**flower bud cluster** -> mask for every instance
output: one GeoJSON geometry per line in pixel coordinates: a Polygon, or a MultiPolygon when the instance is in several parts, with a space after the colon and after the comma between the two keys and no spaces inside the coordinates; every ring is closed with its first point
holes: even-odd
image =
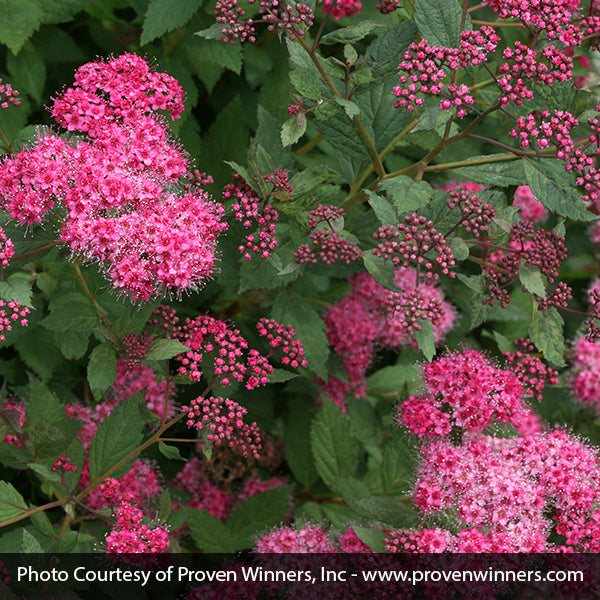
{"type": "Polygon", "coordinates": [[[274,350],[279,349],[283,354],[282,361],[284,365],[288,365],[294,368],[299,366],[306,367],[308,362],[303,358],[304,354],[304,349],[300,340],[295,339],[295,330],[289,325],[283,325],[272,319],[265,318],[261,318],[257,325],[259,335],[268,337],[270,347],[274,350]]]}
{"type": "Polygon", "coordinates": [[[13,243],[11,239],[7,237],[2,227],[0,227],[0,268],[8,266],[11,259],[15,254],[14,249],[13,243]]]}
{"type": "MultiPolygon", "coordinates": [[[[312,9],[307,5],[300,2],[290,3],[277,0],[259,0],[258,14],[261,15],[259,19],[245,18],[245,11],[238,4],[238,0],[218,0],[215,7],[216,22],[222,25],[221,34],[221,41],[234,44],[238,41],[243,41],[256,42],[256,30],[255,25],[262,23],[267,24],[269,32],[276,29],[289,31],[292,39],[297,35],[303,36],[305,28],[309,28],[313,25],[314,15],[312,9]]],[[[254,4],[256,0],[248,0],[248,4],[254,4]]]]}
{"type": "Polygon", "coordinates": [[[359,0],[324,0],[323,5],[323,13],[330,13],[337,21],[342,17],[351,17],[362,9],[362,2],[359,0]]]}
{"type": "Polygon", "coordinates": [[[54,464],[51,468],[51,471],[61,470],[65,472],[76,471],[77,469],[76,465],[71,464],[71,460],[68,456],[64,455],[60,455],[58,459],[56,459],[54,464]]]}
{"type": "Polygon", "coordinates": [[[295,262],[315,264],[319,262],[326,264],[333,264],[338,260],[348,264],[361,258],[361,253],[355,242],[341,237],[340,231],[343,227],[343,221],[344,209],[331,205],[320,205],[310,212],[308,224],[310,232],[311,245],[303,244],[295,251],[295,262]]]}
{"type": "Polygon", "coordinates": [[[376,3],[375,8],[383,14],[389,14],[393,12],[398,8],[399,4],[399,0],[381,0],[376,3]]]}
{"type": "Polygon", "coordinates": [[[565,82],[573,77],[573,60],[562,51],[552,46],[546,46],[540,51],[533,50],[521,42],[516,41],[513,48],[505,48],[503,56],[507,61],[498,68],[498,75],[497,82],[504,94],[499,98],[503,106],[507,106],[512,101],[519,107],[524,99],[532,99],[534,95],[532,89],[534,85],[551,85],[556,81],[565,82]]]}
{"type": "Polygon", "coordinates": [[[489,225],[496,214],[494,208],[490,205],[482,202],[476,193],[463,189],[459,189],[450,192],[450,196],[447,201],[447,206],[452,210],[456,208],[460,208],[461,218],[459,223],[467,232],[471,233],[477,238],[482,239],[489,230],[489,225]]]}
{"type": "MultiPolygon", "coordinates": [[[[223,195],[225,199],[235,199],[232,207],[234,218],[241,223],[247,229],[258,226],[258,233],[251,233],[245,236],[245,244],[239,246],[238,251],[242,253],[245,260],[250,260],[251,256],[250,252],[259,254],[265,259],[269,257],[271,252],[277,247],[278,243],[275,233],[275,224],[279,217],[279,213],[268,202],[261,199],[237,173],[234,177],[236,183],[225,186],[223,195]]],[[[276,173],[272,178],[275,182],[276,187],[288,185],[286,180],[276,173]]]]}
{"type": "Polygon", "coordinates": [[[22,326],[28,326],[28,321],[27,316],[29,315],[30,309],[19,302],[15,301],[7,301],[0,299],[0,342],[4,342],[6,339],[5,332],[8,332],[12,330],[14,324],[19,324],[22,326]]]}
{"type": "Polygon", "coordinates": [[[431,281],[439,279],[438,269],[444,274],[451,278],[455,277],[455,273],[451,270],[456,264],[450,248],[447,244],[444,235],[435,228],[433,222],[415,212],[404,217],[403,221],[396,226],[381,226],[373,236],[376,240],[383,240],[373,250],[373,254],[387,260],[391,260],[394,265],[407,267],[417,264],[422,273],[424,278],[431,281]],[[427,254],[434,254],[435,256],[428,258],[427,254]]]}
{"type": "Polygon", "coordinates": [[[557,158],[563,158],[574,150],[574,144],[569,131],[578,125],[579,121],[568,111],[555,111],[555,116],[551,117],[549,111],[542,110],[517,119],[517,128],[510,130],[511,137],[518,138],[521,148],[528,148],[533,138],[539,148],[543,149],[554,143],[557,147],[557,158]]]}
{"type": "Polygon", "coordinates": [[[6,83],[2,83],[2,79],[0,77],[0,109],[7,109],[9,106],[11,104],[17,107],[21,106],[21,100],[18,98],[19,94],[18,90],[13,89],[11,85],[6,83]]]}
{"type": "Polygon", "coordinates": [[[447,86],[444,82],[451,71],[471,65],[475,66],[486,61],[488,53],[493,52],[499,39],[492,27],[484,26],[480,30],[463,32],[459,48],[434,47],[425,40],[410,45],[398,67],[404,74],[400,76],[400,85],[395,87],[392,93],[400,99],[394,102],[394,107],[404,107],[410,112],[423,105],[426,96],[442,96],[440,107],[444,109],[456,108],[456,115],[461,118],[466,115],[465,107],[473,104],[474,100],[467,85],[452,83],[447,86]]]}
{"type": "Polygon", "coordinates": [[[219,445],[225,443],[232,447],[236,446],[240,448],[244,456],[251,455],[256,458],[260,457],[261,441],[260,432],[256,423],[248,424],[244,423],[243,418],[247,413],[246,409],[237,403],[229,399],[211,397],[205,398],[199,397],[190,402],[189,406],[182,407],[182,411],[187,414],[187,426],[202,432],[206,441],[212,445],[219,445]]]}

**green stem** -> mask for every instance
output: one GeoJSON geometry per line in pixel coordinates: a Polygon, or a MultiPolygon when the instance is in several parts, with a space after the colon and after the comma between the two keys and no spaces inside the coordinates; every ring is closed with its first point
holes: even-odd
{"type": "Polygon", "coordinates": [[[97,301],[95,295],[92,294],[89,288],[78,263],[76,261],[73,265],[76,275],[80,282],[88,299],[92,302],[100,318],[107,329],[111,332],[112,325],[105,310],[103,309],[97,301]]]}
{"type": "Polygon", "coordinates": [[[11,262],[15,262],[29,257],[39,253],[43,252],[52,248],[63,244],[63,242],[59,240],[56,240],[52,242],[45,245],[41,247],[16,256],[11,259],[11,262]]]}
{"type": "Polygon", "coordinates": [[[10,519],[0,522],[0,528],[6,526],[13,524],[22,520],[30,517],[40,512],[54,508],[63,506],[67,502],[67,498],[55,501],[39,506],[24,512],[10,519]]]}

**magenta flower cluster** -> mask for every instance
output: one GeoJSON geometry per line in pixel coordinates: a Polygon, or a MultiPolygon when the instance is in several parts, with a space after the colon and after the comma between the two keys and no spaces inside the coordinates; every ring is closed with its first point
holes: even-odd
{"type": "Polygon", "coordinates": [[[209,445],[218,445],[225,442],[231,447],[239,447],[243,456],[253,455],[256,459],[260,456],[261,442],[260,432],[256,423],[246,424],[243,419],[247,413],[246,409],[234,401],[218,397],[200,397],[191,401],[189,406],[183,406],[182,411],[187,414],[186,426],[199,430],[209,445]]]}
{"type": "Polygon", "coordinates": [[[453,306],[446,301],[442,290],[433,285],[418,284],[416,270],[408,268],[398,268],[395,273],[395,282],[403,291],[402,301],[406,302],[390,313],[387,308],[393,304],[397,293],[386,290],[367,273],[361,273],[352,278],[350,292],[338,303],[330,308],[325,317],[328,341],[341,359],[348,378],[348,383],[332,377],[322,386],[325,393],[337,404],[344,406],[344,394],[350,390],[357,397],[364,397],[366,393],[365,380],[367,368],[371,365],[375,353],[382,348],[398,349],[403,345],[416,345],[410,335],[415,329],[415,318],[428,318],[432,320],[435,342],[440,343],[454,324],[456,312],[453,306]],[[413,297],[421,298],[421,304],[416,306],[419,312],[417,317],[410,302],[413,297]]]}
{"type": "Polygon", "coordinates": [[[323,13],[330,13],[337,21],[342,17],[351,17],[362,9],[362,2],[359,0],[323,0],[323,13]]]}
{"type": "Polygon", "coordinates": [[[213,270],[217,237],[228,227],[220,219],[223,208],[211,202],[204,191],[176,192],[176,186],[181,176],[188,176],[188,161],[181,149],[170,140],[165,121],[155,111],[164,110],[177,119],[183,110],[183,90],[175,79],[164,73],[153,72],[143,59],[132,53],[107,60],[88,63],[77,70],[74,84],[55,99],[50,111],[56,122],[70,132],[84,135],[69,142],[49,131],[40,133],[40,138],[32,147],[6,159],[0,167],[0,206],[14,218],[29,225],[42,222],[55,206],[64,212],[60,239],[70,246],[72,254],[101,265],[117,290],[128,294],[133,300],[144,301],[165,291],[179,293],[200,287],[213,270]]]}

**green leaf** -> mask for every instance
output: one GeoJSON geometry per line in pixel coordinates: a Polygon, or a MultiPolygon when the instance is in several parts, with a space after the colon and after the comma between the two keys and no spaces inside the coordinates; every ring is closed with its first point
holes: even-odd
{"type": "Polygon", "coordinates": [[[346,114],[350,118],[354,118],[352,117],[357,116],[361,113],[359,106],[355,103],[349,100],[343,98],[339,98],[335,97],[335,102],[343,108],[346,114]]]}
{"type": "Polygon", "coordinates": [[[189,351],[189,347],[181,342],[172,339],[158,338],[152,342],[151,346],[146,356],[147,360],[165,360],[189,351]]]}
{"type": "Polygon", "coordinates": [[[274,368],[270,375],[268,377],[270,383],[281,383],[286,382],[292,379],[299,377],[299,374],[283,369],[274,368]]]}
{"type": "Polygon", "coordinates": [[[467,259],[470,253],[469,249],[467,245],[463,239],[457,237],[452,240],[450,247],[453,256],[455,260],[459,261],[463,261],[467,259]]]}
{"type": "Polygon", "coordinates": [[[296,397],[289,403],[285,423],[285,434],[283,438],[283,445],[286,462],[297,481],[308,487],[318,479],[318,473],[315,467],[310,446],[310,429],[314,408],[314,400],[296,397]]]}
{"type": "Polygon", "coordinates": [[[537,304],[532,297],[532,316],[529,328],[529,336],[536,347],[543,354],[545,358],[556,366],[561,367],[565,365],[564,354],[565,350],[563,332],[563,319],[555,307],[551,307],[546,311],[541,311],[537,310],[537,304]]]}
{"type": "Polygon", "coordinates": [[[145,16],[140,42],[142,46],[170,31],[187,23],[202,5],[204,0],[151,0],[145,16]]]}
{"type": "Polygon", "coordinates": [[[307,368],[325,380],[328,376],[326,364],[329,353],[329,346],[325,332],[325,324],[315,307],[292,289],[288,287],[279,293],[275,299],[272,309],[272,318],[281,323],[289,324],[294,328],[297,338],[302,342],[305,352],[305,357],[308,363],[307,368]]]}
{"type": "Polygon", "coordinates": [[[86,333],[82,333],[74,331],[68,331],[64,332],[54,332],[54,341],[64,357],[70,360],[82,358],[85,354],[87,350],[89,335],[86,333]]]}
{"type": "MultiPolygon", "coordinates": [[[[455,170],[453,173],[466,179],[473,182],[500,187],[515,186],[523,185],[525,178],[522,162],[517,160],[492,163],[463,167],[455,170]]],[[[485,158],[489,159],[489,156],[475,156],[467,160],[475,160],[481,158],[485,158]]]]}
{"type": "Polygon", "coordinates": [[[415,466],[414,450],[409,444],[408,437],[404,436],[395,439],[392,445],[388,446],[385,450],[383,458],[381,471],[382,481],[382,490],[385,496],[399,496],[406,495],[410,490],[410,484],[415,466]]]}
{"type": "Polygon", "coordinates": [[[22,542],[20,551],[22,554],[37,553],[43,553],[43,549],[39,542],[27,529],[23,528],[22,533],[22,542]]]}
{"type": "Polygon", "coordinates": [[[5,481],[0,481],[0,522],[7,520],[20,515],[30,509],[21,494],[15,489],[13,485],[5,481]]]}
{"type": "MultiPolygon", "coordinates": [[[[116,407],[109,416],[105,418],[98,428],[97,433],[93,440],[90,452],[90,460],[89,464],[91,481],[104,474],[137,448],[141,444],[143,422],[140,416],[139,406],[139,400],[137,396],[132,396],[116,407]]],[[[117,478],[127,471],[134,459],[132,458],[111,475],[117,478]]]]}
{"type": "Polygon", "coordinates": [[[181,455],[178,447],[165,444],[164,442],[159,442],[158,448],[162,455],[169,459],[174,460],[179,460],[186,461],[181,455]]]}
{"type": "Polygon", "coordinates": [[[581,196],[572,188],[563,167],[553,164],[558,161],[543,159],[539,161],[533,161],[527,158],[523,160],[525,174],[533,195],[550,210],[564,217],[582,221],[595,221],[598,217],[586,209],[581,196]]]}
{"type": "Polygon", "coordinates": [[[94,395],[98,400],[102,395],[114,382],[117,374],[117,357],[113,348],[106,342],[95,347],[91,354],[87,369],[87,376],[90,387],[94,395]]]}
{"type": "Polygon", "coordinates": [[[252,546],[253,537],[263,530],[276,526],[284,520],[290,506],[291,486],[281,486],[255,495],[249,498],[235,508],[225,524],[231,532],[237,550],[247,549],[252,546]]]}
{"type": "Polygon", "coordinates": [[[6,45],[11,50],[13,54],[17,54],[23,46],[26,41],[41,24],[43,16],[42,3],[37,0],[3,0],[0,4],[0,42],[6,45]]]}
{"type": "Polygon", "coordinates": [[[515,348],[514,344],[506,337],[500,333],[494,330],[494,338],[498,346],[499,351],[503,353],[506,352],[514,352],[515,348]]]}
{"type": "MultiPolygon", "coordinates": [[[[429,44],[449,48],[455,48],[459,47],[462,12],[460,4],[455,0],[414,0],[415,22],[423,39],[427,40],[429,44]]],[[[470,19],[467,15],[466,29],[470,29],[470,19]]]]}
{"type": "Polygon", "coordinates": [[[381,224],[385,226],[395,226],[398,224],[399,220],[396,210],[392,204],[384,198],[369,190],[365,190],[369,198],[368,202],[381,224]]]}
{"type": "Polygon", "coordinates": [[[430,202],[434,191],[430,184],[421,180],[415,180],[405,175],[381,181],[378,189],[391,197],[397,210],[402,214],[412,212],[418,212],[430,202]]]}
{"type": "Polygon", "coordinates": [[[359,527],[351,527],[353,528],[358,538],[374,552],[381,553],[385,552],[385,544],[384,539],[388,536],[385,532],[375,528],[359,527]]]}
{"type": "Polygon", "coordinates": [[[442,109],[439,104],[439,100],[435,99],[435,102],[427,101],[424,104],[425,108],[419,116],[419,120],[415,127],[412,129],[412,133],[416,133],[420,131],[430,131],[438,129],[447,123],[453,115],[452,110],[442,109]]]}
{"type": "Polygon", "coordinates": [[[42,94],[46,78],[46,69],[44,60],[37,49],[31,43],[27,43],[17,55],[8,54],[7,59],[7,67],[9,72],[14,79],[19,82],[19,90],[25,91],[39,103],[42,101],[42,94]]]}
{"type": "Polygon", "coordinates": [[[384,26],[368,19],[363,21],[359,21],[347,27],[337,29],[332,32],[327,34],[322,37],[320,43],[325,45],[341,43],[346,44],[352,43],[360,40],[373,33],[380,31],[385,28],[384,26]]]}
{"type": "Polygon", "coordinates": [[[417,525],[421,518],[419,514],[405,503],[393,498],[384,496],[378,497],[376,496],[359,500],[355,503],[361,508],[367,512],[378,521],[399,529],[408,529],[417,525]]]}
{"type": "Polygon", "coordinates": [[[29,391],[26,404],[26,411],[25,430],[31,419],[36,418],[46,423],[56,425],[62,425],[66,418],[66,411],[64,405],[55,394],[51,392],[45,384],[30,376],[29,391]]]}
{"type": "Polygon", "coordinates": [[[404,53],[411,42],[413,42],[417,33],[417,27],[413,21],[409,21],[395,26],[388,29],[377,37],[369,46],[367,50],[367,66],[372,70],[374,80],[383,79],[390,76],[396,76],[398,72],[398,65],[401,61],[404,53]]]}
{"type": "Polygon", "coordinates": [[[72,20],[75,15],[86,8],[90,4],[92,0],[44,0],[43,5],[43,24],[60,23],[72,20]]]}
{"type": "Polygon", "coordinates": [[[358,465],[359,449],[352,432],[352,428],[347,418],[336,405],[329,401],[323,403],[313,421],[310,434],[312,450],[317,470],[325,483],[330,484],[338,477],[344,475],[351,477],[355,476],[358,465]]]}
{"type": "Polygon", "coordinates": [[[29,274],[25,277],[20,274],[14,274],[5,281],[0,281],[0,298],[6,301],[13,301],[20,302],[22,305],[30,307],[32,306],[32,288],[31,284],[28,280],[29,274]]]}
{"type": "Polygon", "coordinates": [[[344,500],[348,505],[356,501],[371,496],[368,487],[363,482],[353,478],[347,477],[337,477],[331,484],[331,489],[341,495],[344,500]]]}
{"type": "Polygon", "coordinates": [[[2,442],[0,445],[0,463],[15,469],[19,469],[21,470],[27,468],[26,462],[31,459],[31,455],[26,451],[11,443],[6,443],[2,442]]]}
{"type": "Polygon", "coordinates": [[[419,348],[423,353],[428,362],[432,360],[435,354],[435,343],[433,325],[429,319],[424,319],[420,321],[421,325],[421,329],[416,330],[413,337],[417,343],[419,348]]]}
{"type": "Polygon", "coordinates": [[[188,517],[186,522],[189,527],[192,537],[198,549],[208,553],[226,553],[231,554],[235,552],[236,544],[231,532],[220,520],[206,511],[201,510],[185,509],[188,517]]]}
{"type": "Polygon", "coordinates": [[[281,131],[281,141],[284,148],[297,142],[304,134],[306,130],[307,122],[306,115],[303,113],[298,113],[297,115],[290,118],[283,125],[281,131]]]}
{"type": "Polygon", "coordinates": [[[52,524],[45,511],[41,511],[30,516],[31,522],[38,531],[47,537],[54,539],[54,530],[52,524]]]}
{"type": "Polygon", "coordinates": [[[199,52],[202,58],[216,65],[224,67],[240,75],[243,61],[242,44],[229,44],[218,40],[198,39],[197,41],[199,48],[195,51],[199,52]]]}
{"type": "Polygon", "coordinates": [[[92,302],[80,294],[74,293],[65,296],[55,303],[51,303],[50,312],[49,316],[42,320],[41,322],[46,328],[56,332],[76,331],[82,333],[89,333],[102,324],[92,302]]]}
{"type": "Polygon", "coordinates": [[[369,394],[377,395],[382,394],[400,394],[406,384],[414,381],[418,375],[418,370],[411,364],[397,364],[392,366],[387,366],[377,371],[368,377],[367,382],[367,389],[369,394]]]}
{"type": "Polygon", "coordinates": [[[522,261],[519,266],[519,279],[527,291],[539,297],[544,298],[546,297],[546,291],[541,272],[539,267],[522,261]]]}
{"type": "Polygon", "coordinates": [[[391,261],[385,259],[385,258],[373,255],[372,251],[365,251],[362,256],[365,267],[369,273],[375,280],[375,281],[388,290],[396,291],[400,291],[394,280],[395,269],[391,261]]]}
{"type": "Polygon", "coordinates": [[[60,483],[61,478],[57,472],[53,471],[46,465],[39,463],[30,463],[26,466],[30,469],[39,475],[44,479],[57,483],[60,483]]]}
{"type": "Polygon", "coordinates": [[[153,311],[157,308],[159,302],[146,302],[140,306],[133,305],[129,303],[122,307],[119,316],[112,326],[112,331],[117,337],[122,338],[127,334],[131,333],[136,334],[140,334],[145,327],[148,320],[151,316],[153,311]]]}

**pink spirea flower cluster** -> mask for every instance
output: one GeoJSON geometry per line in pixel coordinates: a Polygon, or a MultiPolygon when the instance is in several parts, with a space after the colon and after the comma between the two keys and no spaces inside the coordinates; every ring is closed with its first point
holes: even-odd
{"type": "Polygon", "coordinates": [[[0,77],[0,109],[7,109],[11,104],[17,107],[21,105],[21,102],[19,98],[19,92],[13,88],[10,84],[6,83],[2,83],[2,79],[0,77]]]}
{"type": "Polygon", "coordinates": [[[132,505],[126,496],[116,510],[115,515],[116,520],[110,532],[106,537],[106,553],[158,553],[165,552],[170,545],[168,528],[157,525],[152,526],[143,522],[143,513],[132,505]]]}
{"type": "Polygon", "coordinates": [[[485,0],[485,3],[498,13],[500,19],[516,18],[526,23],[531,28],[537,30],[538,34],[545,30],[547,39],[558,39],[569,45],[580,44],[582,40],[581,30],[574,21],[579,7],[579,0],[485,0]]]}
{"type": "Polygon", "coordinates": [[[132,368],[128,367],[126,360],[119,359],[117,363],[117,375],[111,389],[120,403],[138,392],[143,392],[147,408],[163,419],[168,420],[174,416],[176,409],[174,402],[176,387],[173,382],[165,380],[159,382],[156,373],[147,365],[139,364],[132,368]]]}
{"type": "Polygon", "coordinates": [[[283,325],[272,319],[265,318],[261,318],[257,324],[258,334],[267,338],[273,353],[277,350],[283,354],[282,359],[283,364],[295,368],[299,366],[306,367],[308,363],[304,357],[304,349],[301,341],[296,339],[295,330],[289,325],[283,325]]]}
{"type": "Polygon", "coordinates": [[[455,278],[455,273],[451,270],[456,263],[451,250],[445,239],[444,235],[436,229],[432,221],[414,212],[405,216],[403,221],[394,226],[382,225],[372,236],[380,242],[373,250],[374,255],[391,261],[393,265],[407,267],[418,264],[425,279],[433,281],[439,279],[438,269],[450,278],[455,278]]]}
{"type": "Polygon", "coordinates": [[[417,533],[412,539],[402,531],[389,537],[390,550],[399,546],[409,551],[429,552],[439,551],[509,552],[598,551],[600,535],[599,514],[595,505],[600,489],[600,473],[597,452],[566,432],[557,429],[514,438],[498,438],[483,436],[466,436],[458,447],[447,439],[436,440],[423,447],[414,493],[415,503],[425,514],[434,515],[447,511],[457,516],[466,533],[457,537],[442,529],[417,533]],[[556,543],[549,538],[557,534],[561,536],[556,543]]]}
{"type": "Polygon", "coordinates": [[[266,201],[262,200],[242,178],[237,173],[234,177],[237,183],[225,185],[223,196],[226,200],[232,198],[234,202],[231,208],[235,219],[241,222],[245,229],[258,227],[258,232],[253,232],[246,235],[244,243],[237,248],[245,260],[250,260],[252,256],[251,252],[259,255],[264,259],[268,258],[273,250],[278,246],[278,241],[275,235],[275,225],[279,217],[279,212],[266,201]]]}
{"type": "Polygon", "coordinates": [[[308,226],[310,234],[311,245],[303,244],[295,251],[295,260],[299,263],[313,263],[333,264],[338,260],[347,264],[361,258],[361,252],[354,241],[344,238],[340,235],[343,224],[344,209],[332,205],[320,205],[310,212],[308,226]]]}
{"type": "MultiPolygon", "coordinates": [[[[160,476],[157,465],[147,459],[136,459],[129,470],[123,475],[117,479],[112,478],[107,480],[97,488],[91,491],[86,498],[86,503],[91,509],[100,510],[106,507],[113,507],[120,502],[121,498],[127,495],[130,501],[139,509],[146,514],[150,514],[153,504],[157,499],[163,489],[161,483],[160,476]]],[[[90,484],[88,470],[79,483],[79,487],[83,489],[90,484]]]]}
{"type": "Polygon", "coordinates": [[[520,208],[521,218],[535,222],[542,222],[547,218],[548,212],[544,205],[536,198],[528,185],[520,185],[515,191],[512,205],[520,208]]]}
{"type": "Polygon", "coordinates": [[[245,380],[247,389],[253,389],[268,382],[268,376],[273,369],[268,360],[257,351],[248,347],[248,343],[239,331],[223,321],[204,314],[194,319],[187,319],[183,325],[174,327],[167,336],[179,340],[190,349],[174,358],[182,365],[178,368],[179,375],[186,375],[193,381],[198,381],[202,378],[201,361],[212,356],[213,364],[212,374],[218,377],[221,385],[229,385],[232,379],[241,382],[245,380]]]}
{"type": "Polygon", "coordinates": [[[399,5],[399,0],[382,0],[377,2],[375,6],[377,10],[379,10],[383,14],[388,14],[395,11],[399,5]]]}
{"type": "Polygon", "coordinates": [[[511,102],[518,106],[522,105],[523,100],[534,98],[533,88],[537,85],[551,85],[555,82],[565,82],[573,77],[573,66],[572,59],[561,50],[553,46],[547,46],[539,51],[530,48],[521,42],[516,41],[513,47],[506,48],[503,53],[503,57],[507,61],[498,67],[497,83],[502,93],[500,100],[503,106],[507,106],[511,102]]]}
{"type": "MultiPolygon", "coordinates": [[[[312,26],[314,17],[312,9],[307,5],[299,2],[289,3],[278,0],[259,0],[259,6],[258,10],[259,18],[246,18],[245,10],[238,5],[238,0],[218,0],[215,7],[216,22],[222,26],[221,33],[221,41],[234,44],[238,41],[243,41],[256,42],[256,24],[265,23],[269,31],[276,30],[288,30],[292,40],[297,35],[304,36],[304,29],[312,26]]],[[[248,0],[248,4],[254,4],[256,0],[248,0]]]]}
{"type": "Polygon", "coordinates": [[[200,397],[191,401],[189,406],[183,406],[182,411],[187,414],[186,426],[197,429],[209,445],[218,445],[225,443],[231,447],[238,447],[244,456],[252,455],[256,458],[260,458],[261,440],[260,432],[256,423],[246,424],[243,419],[248,410],[232,400],[219,397],[212,397],[204,398],[200,397]]]}
{"type": "Polygon", "coordinates": [[[18,324],[22,326],[28,326],[28,321],[27,317],[30,313],[30,309],[19,302],[15,301],[7,301],[0,299],[0,342],[4,342],[6,339],[5,332],[9,332],[12,331],[13,325],[18,324]]]}
{"type": "Polygon", "coordinates": [[[328,14],[331,10],[331,16],[338,20],[342,17],[351,17],[362,9],[362,2],[359,0],[324,0],[323,5],[323,12],[328,14]]]}
{"type": "Polygon", "coordinates": [[[573,372],[570,379],[571,387],[573,391],[575,398],[585,405],[590,407],[600,414],[600,341],[590,341],[585,338],[581,338],[576,341],[572,350],[573,372]]]}
{"type": "MultiPolygon", "coordinates": [[[[361,273],[352,278],[350,292],[337,304],[330,308],[325,317],[328,341],[340,357],[348,377],[349,385],[332,377],[322,388],[334,402],[343,406],[343,395],[350,390],[358,398],[366,396],[365,375],[377,350],[385,347],[397,349],[403,345],[416,343],[408,336],[411,323],[404,311],[400,308],[391,313],[386,312],[386,304],[393,293],[380,286],[368,273],[361,273]]],[[[429,299],[442,309],[438,311],[439,317],[433,325],[435,342],[440,343],[454,324],[456,312],[453,306],[446,301],[442,290],[434,285],[418,285],[416,270],[402,266],[395,271],[395,284],[409,294],[416,291],[424,297],[429,299]]]]}
{"type": "Polygon", "coordinates": [[[273,530],[256,541],[254,551],[260,553],[310,553],[331,552],[335,552],[335,545],[329,536],[327,531],[318,525],[308,523],[297,529],[290,526],[282,526],[273,530]]]}
{"type": "Polygon", "coordinates": [[[77,471],[77,466],[71,463],[71,458],[65,455],[60,455],[58,459],[56,459],[52,467],[51,466],[51,471],[55,471],[60,470],[66,472],[73,471],[77,471]]]}
{"type": "Polygon", "coordinates": [[[13,243],[11,239],[7,237],[2,227],[0,227],[0,268],[8,266],[11,259],[14,255],[14,247],[13,243]]]}
{"type": "Polygon", "coordinates": [[[398,69],[405,74],[400,75],[400,84],[393,89],[394,95],[399,99],[394,102],[394,107],[403,107],[410,112],[423,105],[425,98],[430,96],[441,97],[440,108],[447,110],[455,107],[457,116],[461,118],[467,114],[466,107],[473,105],[474,99],[467,85],[452,83],[447,85],[444,81],[452,72],[460,67],[465,68],[470,65],[475,66],[487,61],[487,54],[494,51],[499,38],[492,27],[486,26],[477,31],[466,31],[462,33],[459,49],[433,46],[426,40],[411,44],[404,55],[398,69]]]}
{"type": "Polygon", "coordinates": [[[574,143],[569,131],[578,125],[579,121],[568,111],[554,111],[554,116],[547,110],[538,111],[517,119],[517,127],[510,131],[511,137],[518,138],[521,148],[527,148],[533,140],[539,148],[547,148],[552,141],[558,148],[557,157],[562,158],[574,150],[574,143]]]}
{"type": "Polygon", "coordinates": [[[418,396],[411,396],[398,407],[398,421],[420,437],[436,437],[448,435],[454,427],[475,431],[482,431],[493,421],[508,422],[518,426],[519,416],[527,411],[522,399],[524,392],[523,384],[517,376],[511,372],[498,367],[482,353],[474,350],[465,349],[460,352],[448,353],[438,359],[422,366],[423,381],[425,388],[424,393],[418,396]]]}
{"type": "Polygon", "coordinates": [[[56,122],[68,131],[84,135],[69,142],[50,132],[44,133],[32,147],[6,159],[0,167],[0,206],[18,220],[28,224],[41,222],[55,205],[65,208],[66,216],[61,232],[61,240],[68,244],[74,254],[101,265],[117,290],[128,294],[134,301],[144,301],[165,291],[179,293],[199,287],[213,271],[217,238],[228,226],[220,220],[223,208],[210,202],[207,194],[200,190],[179,194],[173,191],[180,178],[188,175],[188,160],[179,147],[170,140],[165,121],[155,111],[164,109],[177,119],[183,110],[183,90],[175,79],[164,73],[153,72],[145,60],[133,54],[125,54],[106,61],[90,62],[79,68],[75,75],[75,83],[54,100],[51,111],[56,122]]]}

